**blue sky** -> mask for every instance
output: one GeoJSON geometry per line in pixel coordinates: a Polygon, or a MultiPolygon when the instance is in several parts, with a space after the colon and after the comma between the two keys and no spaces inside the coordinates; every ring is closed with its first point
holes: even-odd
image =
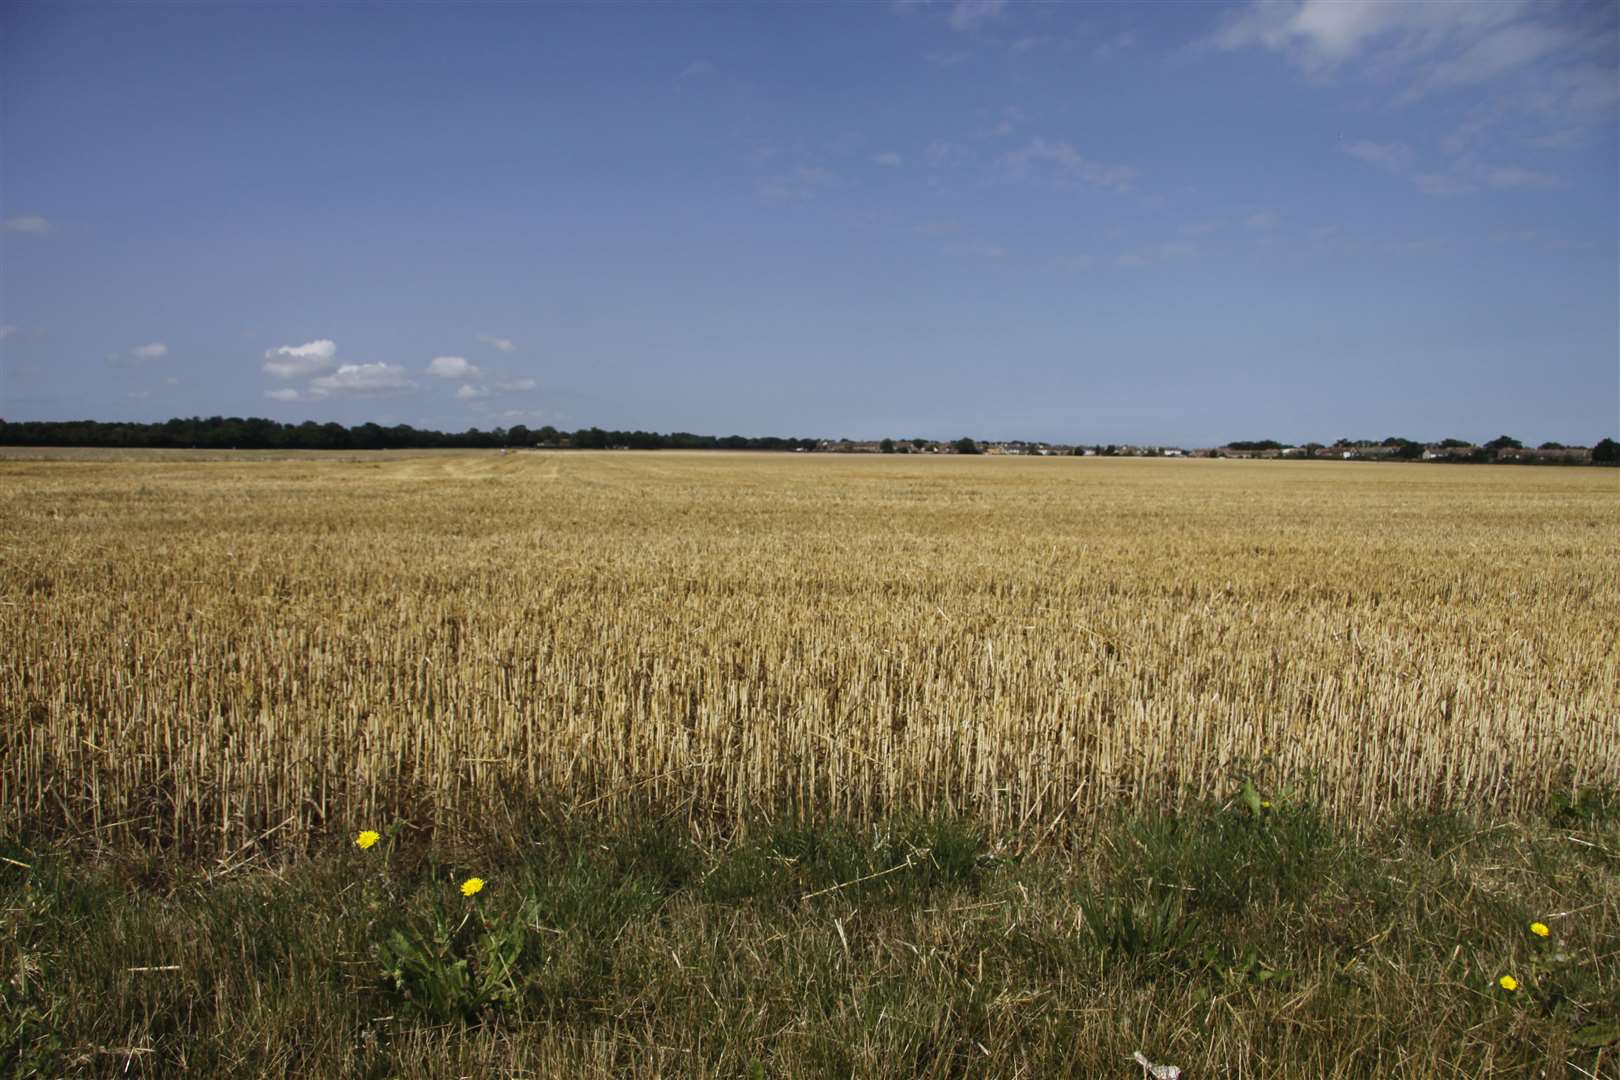
{"type": "Polygon", "coordinates": [[[1620,433],[1620,5],[1447,3],[1038,4],[907,1],[851,4],[3,4],[0,13],[0,417],[146,419],[217,414],[484,429],[521,423],[841,437],[926,436],[1207,444],[1239,438],[1494,437],[1590,443],[1620,433]]]}

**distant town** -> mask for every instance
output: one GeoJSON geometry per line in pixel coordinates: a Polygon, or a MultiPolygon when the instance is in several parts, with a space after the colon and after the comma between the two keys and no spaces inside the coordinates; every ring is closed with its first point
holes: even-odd
{"type": "Polygon", "coordinates": [[[1272,440],[1238,441],[1215,447],[1188,448],[1164,445],[1068,444],[1016,440],[976,442],[970,439],[942,442],[921,439],[864,441],[820,440],[814,449],[823,453],[884,453],[975,454],[1021,456],[1050,456],[1350,460],[1435,461],[1466,463],[1582,464],[1615,462],[1620,447],[1607,438],[1594,447],[1572,446],[1548,441],[1532,448],[1507,435],[1478,446],[1458,438],[1426,443],[1396,437],[1380,441],[1340,439],[1331,444],[1312,442],[1293,446],[1272,440]]]}
{"type": "Polygon", "coordinates": [[[1620,443],[1606,437],[1590,447],[1548,441],[1532,447],[1507,434],[1478,445],[1455,437],[1429,442],[1397,437],[1288,444],[1275,440],[1237,440],[1214,448],[1145,444],[1095,444],[1010,440],[884,438],[875,440],[827,439],[606,430],[595,426],[567,433],[549,425],[533,429],[521,425],[456,433],[370,423],[350,427],[337,423],[282,423],[265,418],[213,417],[178,418],[156,423],[53,421],[0,422],[0,447],[89,447],[138,449],[343,450],[417,449],[740,450],[809,453],[1261,459],[1565,465],[1620,465],[1620,443]]]}

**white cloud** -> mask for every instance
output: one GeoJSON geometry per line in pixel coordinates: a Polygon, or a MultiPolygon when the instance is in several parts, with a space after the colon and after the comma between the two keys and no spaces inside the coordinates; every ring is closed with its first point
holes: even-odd
{"type": "MultiPolygon", "coordinates": [[[[1400,102],[1410,102],[1432,93],[1493,82],[1539,64],[1538,77],[1559,83],[1560,107],[1581,108],[1578,85],[1593,86],[1579,57],[1594,50],[1612,54],[1616,38],[1612,9],[1597,4],[1590,8],[1531,0],[1419,0],[1385,2],[1333,0],[1250,0],[1201,46],[1225,50],[1259,47],[1279,53],[1310,76],[1324,78],[1352,69],[1385,85],[1405,84],[1400,102]]],[[[1597,65],[1600,104],[1617,100],[1612,65],[1597,65]]]]}
{"type": "Polygon", "coordinates": [[[169,350],[166,344],[159,342],[154,342],[136,347],[130,350],[130,355],[138,360],[148,360],[159,359],[167,355],[169,350]]]}
{"type": "Polygon", "coordinates": [[[282,346],[266,351],[263,371],[277,378],[298,378],[331,368],[336,349],[335,343],[328,339],[320,339],[297,346],[282,346]]]}
{"type": "Polygon", "coordinates": [[[1091,185],[1108,188],[1120,193],[1128,192],[1137,173],[1133,168],[1096,162],[1083,157],[1068,142],[1052,141],[1037,137],[1020,149],[1006,154],[1002,159],[1003,168],[1012,178],[1023,179],[1043,172],[1055,178],[1060,185],[1073,180],[1079,180],[1091,185]]]}
{"type": "Polygon", "coordinates": [[[36,215],[11,216],[0,220],[0,231],[39,234],[43,234],[49,232],[51,228],[50,223],[44,217],[36,215]]]}
{"type": "Polygon", "coordinates": [[[315,378],[309,385],[309,396],[317,398],[332,396],[376,397],[408,392],[415,389],[415,384],[409,380],[402,366],[384,363],[342,364],[333,373],[315,378]]]}
{"type": "MultiPolygon", "coordinates": [[[[1256,46],[1284,53],[1291,62],[1313,74],[1327,73],[1376,43],[1380,63],[1434,60],[1436,53],[1454,52],[1454,59],[1496,28],[1515,21],[1530,6],[1523,0],[1500,0],[1496,2],[1400,3],[1352,3],[1339,0],[1251,0],[1206,43],[1224,51],[1256,46]]],[[[1450,77],[1454,79],[1473,66],[1464,62],[1450,77]]]]}
{"type": "Polygon", "coordinates": [[[1245,224],[1250,228],[1262,230],[1272,230],[1279,224],[1279,217],[1272,211],[1260,211],[1248,216],[1245,220],[1245,224]]]}
{"type": "Polygon", "coordinates": [[[931,236],[941,236],[952,235],[961,231],[960,222],[954,219],[936,219],[924,222],[914,227],[913,231],[922,235],[931,236]]]}
{"type": "Polygon", "coordinates": [[[481,371],[477,366],[470,363],[462,356],[441,356],[433,359],[425,370],[426,374],[440,378],[453,379],[473,378],[480,375],[481,371]]]}
{"type": "Polygon", "coordinates": [[[1396,142],[1382,144],[1364,140],[1346,144],[1342,147],[1345,153],[1360,160],[1373,164],[1392,173],[1399,174],[1405,172],[1410,165],[1413,153],[1404,143],[1396,142]]]}
{"type": "Polygon", "coordinates": [[[683,69],[678,78],[682,80],[699,77],[704,75],[713,74],[716,70],[715,64],[705,59],[698,59],[689,64],[683,69]]]}
{"type": "Polygon", "coordinates": [[[126,392],[126,397],[133,400],[144,400],[150,397],[150,390],[131,390],[126,392]]]}
{"type": "Polygon", "coordinates": [[[875,163],[887,167],[897,167],[901,165],[903,161],[902,157],[898,152],[888,151],[873,156],[871,160],[875,163]]]}
{"type": "Polygon", "coordinates": [[[490,392],[487,386],[467,384],[462,384],[453,396],[458,400],[474,400],[489,396],[490,392]]]}
{"type": "Polygon", "coordinates": [[[537,380],[529,377],[515,377],[495,380],[495,388],[504,392],[524,392],[532,390],[537,386],[537,380]]]}
{"type": "Polygon", "coordinates": [[[264,392],[264,396],[271,399],[279,401],[288,402],[301,400],[301,396],[298,390],[291,388],[282,388],[264,392]]]}
{"type": "Polygon", "coordinates": [[[486,334],[478,334],[477,341],[503,352],[512,352],[516,348],[512,339],[486,334]]]}
{"type": "Polygon", "coordinates": [[[985,21],[1000,15],[1007,4],[1007,0],[956,0],[947,19],[952,28],[960,31],[973,30],[985,21]]]}

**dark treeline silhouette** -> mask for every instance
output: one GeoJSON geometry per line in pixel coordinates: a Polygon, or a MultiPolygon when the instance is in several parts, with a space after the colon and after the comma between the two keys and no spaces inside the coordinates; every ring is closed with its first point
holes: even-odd
{"type": "Polygon", "coordinates": [[[371,422],[350,428],[338,423],[283,424],[267,418],[187,417],[156,423],[57,421],[0,422],[0,445],[42,447],[348,450],[554,446],[593,449],[624,447],[639,449],[808,450],[817,447],[817,440],[774,437],[712,436],[680,432],[665,434],[641,431],[612,431],[594,427],[566,433],[548,425],[535,430],[522,425],[485,431],[475,428],[459,433],[419,429],[406,425],[382,426],[371,422]]]}

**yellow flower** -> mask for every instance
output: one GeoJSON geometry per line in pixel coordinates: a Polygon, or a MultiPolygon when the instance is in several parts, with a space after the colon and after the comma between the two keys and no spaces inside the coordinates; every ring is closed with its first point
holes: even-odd
{"type": "Polygon", "coordinates": [[[1516,991],[1519,986],[1518,982],[1512,975],[1502,975],[1498,981],[1499,986],[1506,991],[1516,991]]]}
{"type": "Polygon", "coordinates": [[[463,896],[468,897],[472,897],[483,889],[485,884],[483,879],[476,877],[470,877],[460,886],[460,890],[463,896]]]}
{"type": "Polygon", "coordinates": [[[1530,932],[1539,937],[1548,937],[1550,933],[1549,927],[1543,923],[1538,921],[1530,923],[1529,928],[1530,932]]]}
{"type": "Polygon", "coordinates": [[[1261,805],[1262,809],[1270,809],[1272,805],[1269,800],[1263,800],[1260,805],[1261,805]]]}
{"type": "Polygon", "coordinates": [[[375,831],[369,830],[363,830],[355,838],[356,845],[363,850],[369,849],[378,842],[380,838],[380,834],[375,831]]]}

